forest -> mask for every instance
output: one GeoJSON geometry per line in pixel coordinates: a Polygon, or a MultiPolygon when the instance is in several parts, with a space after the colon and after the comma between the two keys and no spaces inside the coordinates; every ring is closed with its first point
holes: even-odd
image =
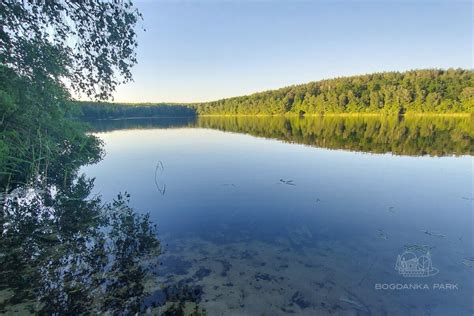
{"type": "Polygon", "coordinates": [[[195,104],[198,114],[205,115],[266,115],[292,114],[359,113],[377,113],[389,115],[416,113],[472,113],[474,106],[474,74],[473,70],[453,69],[427,69],[402,72],[386,72],[324,80],[257,93],[246,96],[230,98],[206,103],[195,104]]]}
{"type": "Polygon", "coordinates": [[[324,80],[267,91],[244,96],[229,98],[210,102],[181,104],[160,103],[152,104],[128,103],[130,104],[90,102],[78,102],[82,111],[79,116],[88,119],[103,119],[139,117],[211,115],[293,115],[362,114],[400,115],[418,113],[442,114],[465,113],[472,113],[474,109],[474,74],[473,70],[453,69],[444,70],[436,69],[427,69],[402,72],[386,72],[324,80]]]}
{"type": "Polygon", "coordinates": [[[128,118],[162,117],[184,117],[193,116],[197,113],[194,108],[190,106],[175,104],[155,103],[157,104],[147,103],[146,104],[140,103],[133,104],[125,103],[95,102],[74,102],[74,105],[80,110],[73,113],[73,116],[78,116],[85,120],[96,119],[105,119],[128,118]]]}

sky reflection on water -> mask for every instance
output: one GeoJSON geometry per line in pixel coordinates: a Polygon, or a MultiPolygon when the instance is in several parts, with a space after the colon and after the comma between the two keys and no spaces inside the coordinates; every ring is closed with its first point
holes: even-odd
{"type": "Polygon", "coordinates": [[[95,189],[110,199],[116,192],[127,191],[132,195],[131,205],[137,210],[150,212],[151,220],[159,225],[160,239],[169,246],[163,258],[179,258],[186,268],[184,274],[171,276],[174,280],[191,275],[201,268],[210,269],[210,274],[195,282],[203,285],[203,305],[212,314],[228,311],[251,314],[266,312],[280,314],[293,312],[303,314],[359,311],[368,314],[412,314],[429,313],[436,315],[445,313],[472,314],[473,268],[463,263],[463,258],[474,257],[472,234],[472,157],[425,157],[399,156],[324,149],[211,129],[186,126],[163,129],[116,130],[97,134],[104,141],[107,154],[102,162],[84,169],[86,175],[96,177],[95,189]],[[429,245],[434,266],[440,269],[439,275],[421,280],[399,276],[394,268],[396,259],[408,245],[429,245]],[[456,291],[383,291],[373,290],[376,283],[404,283],[421,281],[431,283],[457,283],[460,289],[456,291]],[[159,180],[166,184],[166,194],[160,195],[155,184],[155,167],[160,160],[165,168],[159,180]],[[257,295],[263,298],[259,301],[254,300],[257,295]]]}

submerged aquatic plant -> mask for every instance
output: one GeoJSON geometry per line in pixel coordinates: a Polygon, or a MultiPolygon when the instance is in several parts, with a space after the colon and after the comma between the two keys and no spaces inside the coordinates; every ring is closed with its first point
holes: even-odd
{"type": "Polygon", "coordinates": [[[388,240],[388,238],[386,234],[382,229],[378,229],[377,232],[377,237],[381,239],[388,240]]]}

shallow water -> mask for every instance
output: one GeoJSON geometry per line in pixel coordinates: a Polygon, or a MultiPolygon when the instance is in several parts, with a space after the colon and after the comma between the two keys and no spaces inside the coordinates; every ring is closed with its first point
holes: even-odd
{"type": "Polygon", "coordinates": [[[102,122],[96,125],[96,135],[105,142],[106,157],[100,163],[83,169],[87,176],[95,177],[95,191],[110,200],[120,191],[131,193],[131,205],[137,210],[150,213],[151,220],[159,225],[159,237],[166,251],[160,257],[159,279],[164,284],[187,284],[197,289],[199,305],[211,315],[280,315],[294,313],[300,315],[469,315],[473,313],[473,262],[466,258],[474,257],[472,198],[472,158],[470,151],[469,123],[464,120],[392,121],[377,119],[333,119],[323,122],[319,119],[297,119],[271,118],[261,119],[201,118],[197,122],[192,119],[124,122],[102,122]],[[410,249],[416,256],[427,255],[428,248],[433,268],[423,277],[404,277],[395,268],[398,256],[410,249]]]}

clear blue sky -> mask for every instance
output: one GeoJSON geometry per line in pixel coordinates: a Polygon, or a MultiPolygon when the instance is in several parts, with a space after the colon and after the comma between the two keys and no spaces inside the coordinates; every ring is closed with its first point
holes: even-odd
{"type": "Polygon", "coordinates": [[[195,1],[135,1],[144,16],[143,26],[147,32],[139,31],[138,63],[132,71],[136,82],[120,86],[115,94],[115,102],[189,102],[213,100],[327,78],[380,71],[455,67],[472,68],[472,5],[470,1],[445,0],[365,1],[220,1],[199,0],[195,1]]]}

